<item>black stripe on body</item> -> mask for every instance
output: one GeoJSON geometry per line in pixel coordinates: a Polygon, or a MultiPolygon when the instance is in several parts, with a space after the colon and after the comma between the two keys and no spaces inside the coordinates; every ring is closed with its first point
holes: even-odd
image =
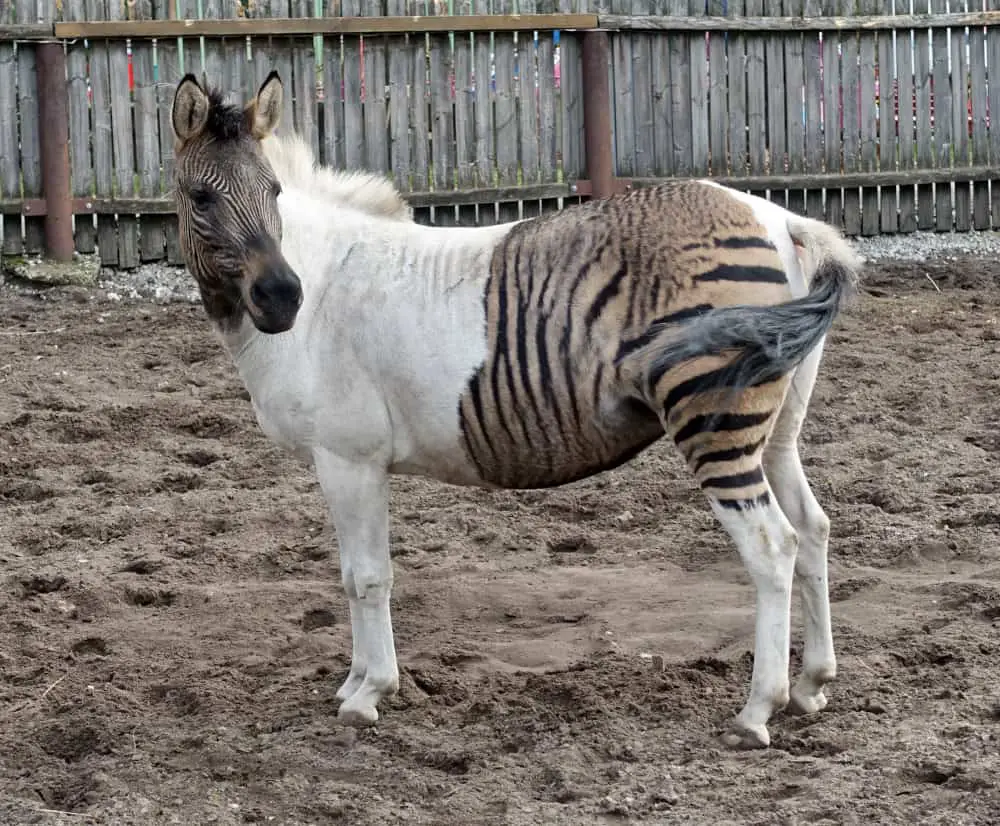
{"type": "Polygon", "coordinates": [[[724,499],[713,497],[718,504],[726,509],[735,510],[743,510],[755,507],[761,507],[769,505],[771,501],[771,497],[769,492],[766,491],[753,499],[724,499]]]}
{"type": "Polygon", "coordinates": [[[753,454],[764,445],[766,439],[762,438],[754,442],[738,447],[714,451],[709,451],[698,456],[693,463],[693,471],[696,473],[707,464],[721,462],[733,461],[753,454]]]}
{"type": "Polygon", "coordinates": [[[702,481],[701,488],[729,489],[736,489],[764,483],[764,473],[762,467],[759,465],[749,471],[709,478],[702,481]]]}
{"type": "Polygon", "coordinates": [[[694,276],[694,282],[730,281],[758,283],[787,284],[786,273],[781,269],[775,267],[722,264],[709,271],[694,276]]]}
{"type": "Polygon", "coordinates": [[[757,236],[714,238],[714,244],[717,248],[734,249],[766,249],[777,251],[776,247],[768,238],[757,236]]]}
{"type": "Polygon", "coordinates": [[[751,428],[765,423],[773,414],[769,412],[744,414],[732,413],[717,413],[698,415],[689,420],[677,433],[674,437],[674,441],[679,445],[697,435],[707,432],[731,432],[751,428]]]}

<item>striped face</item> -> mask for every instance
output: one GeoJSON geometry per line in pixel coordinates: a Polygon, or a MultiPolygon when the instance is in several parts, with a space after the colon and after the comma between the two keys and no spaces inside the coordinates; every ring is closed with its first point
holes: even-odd
{"type": "Polygon", "coordinates": [[[177,138],[175,192],[181,247],[188,268],[196,278],[208,314],[224,331],[236,328],[247,313],[259,331],[275,335],[293,327],[302,298],[301,283],[281,254],[281,221],[277,201],[281,188],[261,149],[260,141],[276,127],[281,107],[281,82],[273,72],[252,102],[245,108],[225,104],[217,91],[203,89],[191,74],[183,79],[176,90],[172,114],[173,127],[177,138]]]}
{"type": "Polygon", "coordinates": [[[517,225],[496,249],[484,298],[489,352],[458,404],[465,451],[483,480],[505,487],[540,487],[563,484],[621,464],[667,433],[677,442],[702,485],[744,501],[756,498],[759,454],[788,384],[783,377],[763,385],[725,394],[703,392],[731,362],[732,353],[688,359],[675,368],[662,369],[656,358],[663,325],[689,318],[711,308],[737,304],[773,305],[791,298],[781,258],[751,209],[720,189],[693,182],[676,182],[585,205],[517,225]]]}

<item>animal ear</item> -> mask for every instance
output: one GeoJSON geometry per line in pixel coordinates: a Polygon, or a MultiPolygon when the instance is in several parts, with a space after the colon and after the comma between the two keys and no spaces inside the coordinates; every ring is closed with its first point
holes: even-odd
{"type": "Polygon", "coordinates": [[[247,108],[247,115],[251,134],[258,141],[262,140],[270,135],[278,125],[280,119],[283,99],[283,85],[277,71],[272,71],[262,84],[255,98],[247,108]]]}
{"type": "Polygon", "coordinates": [[[176,137],[184,143],[199,135],[207,123],[210,105],[208,96],[193,74],[188,73],[181,80],[176,88],[172,108],[172,124],[176,137]]]}

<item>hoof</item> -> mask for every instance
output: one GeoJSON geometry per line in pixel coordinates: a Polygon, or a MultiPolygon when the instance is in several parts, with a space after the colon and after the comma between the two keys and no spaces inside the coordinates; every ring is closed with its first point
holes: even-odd
{"type": "Polygon", "coordinates": [[[787,709],[787,713],[794,715],[806,715],[821,712],[827,705],[828,701],[821,689],[810,693],[805,689],[793,687],[787,709]]]}
{"type": "Polygon", "coordinates": [[[369,727],[375,724],[379,718],[378,712],[374,706],[368,705],[353,705],[348,701],[342,704],[338,711],[338,719],[346,725],[359,728],[369,727]]]}
{"type": "Polygon", "coordinates": [[[720,740],[725,747],[732,750],[766,749],[770,744],[770,737],[766,726],[749,726],[736,720],[732,720],[725,731],[720,736],[720,740]]]}

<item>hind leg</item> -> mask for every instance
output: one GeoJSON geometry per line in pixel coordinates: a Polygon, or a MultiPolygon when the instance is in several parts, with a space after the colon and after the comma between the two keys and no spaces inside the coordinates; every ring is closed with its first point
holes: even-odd
{"type": "Polygon", "coordinates": [[[764,453],[765,472],[780,506],[799,535],[799,546],[795,570],[802,597],[804,620],[803,671],[791,692],[790,710],[801,714],[821,711],[828,703],[822,689],[837,676],[830,614],[828,573],[828,554],[829,520],[813,494],[801,465],[797,443],[822,354],[822,342],[800,366],[794,378],[764,453]]]}
{"type": "Polygon", "coordinates": [[[770,736],[766,724],[772,715],[785,707],[789,699],[789,677],[790,602],[797,543],[796,533],[771,496],[766,494],[751,503],[717,498],[709,492],[709,500],[716,516],[735,543],[756,588],[756,616],[754,661],[748,700],[723,735],[723,742],[731,748],[763,748],[770,744],[770,736]]]}

